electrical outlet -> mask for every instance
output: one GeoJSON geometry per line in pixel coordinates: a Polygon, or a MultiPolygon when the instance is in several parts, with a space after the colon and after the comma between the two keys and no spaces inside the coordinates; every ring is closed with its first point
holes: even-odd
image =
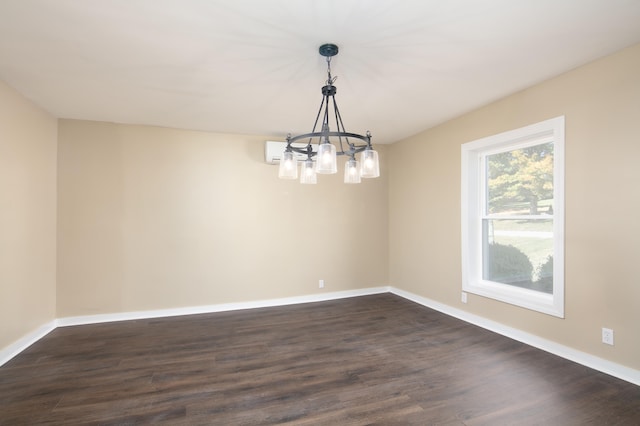
{"type": "Polygon", "coordinates": [[[467,302],[467,294],[466,292],[462,292],[461,297],[461,301],[466,304],[467,302]]]}
{"type": "Polygon", "coordinates": [[[321,279],[319,281],[319,288],[324,288],[324,281],[325,280],[321,279]]]}
{"type": "Polygon", "coordinates": [[[606,328],[602,328],[602,343],[610,345],[614,345],[614,331],[611,329],[606,328]]]}

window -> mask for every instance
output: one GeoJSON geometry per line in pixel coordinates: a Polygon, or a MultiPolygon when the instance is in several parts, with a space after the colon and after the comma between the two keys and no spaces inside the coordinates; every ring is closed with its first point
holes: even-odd
{"type": "Polygon", "coordinates": [[[564,117],[557,118],[471,142],[462,145],[462,267],[463,291],[480,295],[559,317],[564,317],[564,117]]]}

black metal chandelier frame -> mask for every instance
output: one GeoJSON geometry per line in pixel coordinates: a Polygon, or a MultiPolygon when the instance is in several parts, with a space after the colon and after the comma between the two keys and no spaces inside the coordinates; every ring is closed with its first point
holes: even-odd
{"type": "Polygon", "coordinates": [[[318,138],[317,145],[323,142],[330,143],[330,138],[338,138],[339,144],[339,150],[336,150],[336,155],[347,155],[353,159],[356,154],[368,149],[372,149],[371,139],[371,135],[368,130],[364,136],[356,133],[347,132],[343,123],[341,115],[335,99],[337,89],[334,84],[337,77],[331,76],[331,58],[339,53],[338,45],[332,44],[324,44],[319,47],[319,53],[326,58],[327,64],[327,78],[326,85],[322,87],[322,91],[323,97],[313,127],[312,132],[292,137],[290,133],[287,136],[287,144],[286,151],[306,154],[309,160],[317,154],[313,149],[313,139],[318,138]],[[333,113],[337,129],[336,131],[331,131],[329,126],[330,114],[330,105],[333,105],[333,113]],[[296,147],[292,146],[293,142],[309,139],[305,147],[296,147]],[[322,126],[321,130],[317,131],[319,121],[322,116],[322,126]],[[350,138],[364,141],[364,143],[350,141],[350,138]],[[345,143],[348,148],[345,150],[345,143]]]}

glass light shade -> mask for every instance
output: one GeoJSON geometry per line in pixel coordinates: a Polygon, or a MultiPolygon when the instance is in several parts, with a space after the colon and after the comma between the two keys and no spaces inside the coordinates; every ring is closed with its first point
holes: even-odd
{"type": "Polygon", "coordinates": [[[377,151],[371,149],[367,149],[362,152],[361,159],[361,178],[375,178],[380,176],[378,155],[377,151]]]}
{"type": "Polygon", "coordinates": [[[298,174],[297,161],[294,156],[294,153],[285,151],[281,160],[280,159],[279,174],[279,178],[284,179],[298,179],[298,174]]]}
{"type": "Polygon", "coordinates": [[[317,154],[316,159],[316,172],[322,174],[330,174],[337,173],[337,166],[336,149],[334,145],[328,142],[324,142],[319,145],[317,154]]]}
{"type": "Polygon", "coordinates": [[[360,183],[361,181],[360,170],[359,165],[357,160],[353,159],[349,159],[345,164],[344,183],[360,183]]]}
{"type": "Polygon", "coordinates": [[[317,184],[317,176],[314,163],[312,159],[308,159],[301,163],[300,178],[300,183],[305,184],[317,184]]]}

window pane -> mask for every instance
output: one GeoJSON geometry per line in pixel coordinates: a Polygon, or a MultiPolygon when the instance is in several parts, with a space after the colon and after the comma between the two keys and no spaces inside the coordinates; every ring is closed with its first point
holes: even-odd
{"type": "Polygon", "coordinates": [[[483,279],[551,294],[553,293],[553,223],[552,219],[530,220],[484,219],[483,224],[483,279]]]}
{"type": "Polygon", "coordinates": [[[550,142],[529,147],[486,156],[487,187],[486,191],[487,213],[494,215],[537,215],[553,213],[553,142],[550,142]]]}

